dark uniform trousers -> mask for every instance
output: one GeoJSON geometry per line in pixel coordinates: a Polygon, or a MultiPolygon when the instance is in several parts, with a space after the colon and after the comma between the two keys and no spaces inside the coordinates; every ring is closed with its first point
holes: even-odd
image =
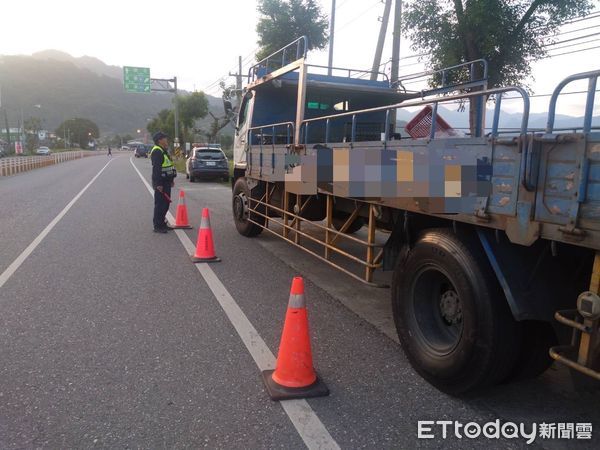
{"type": "Polygon", "coordinates": [[[163,193],[159,192],[155,187],[154,196],[154,215],[153,220],[154,228],[165,228],[166,215],[169,209],[169,203],[163,194],[164,193],[171,197],[171,179],[162,184],[163,188],[163,193]]]}

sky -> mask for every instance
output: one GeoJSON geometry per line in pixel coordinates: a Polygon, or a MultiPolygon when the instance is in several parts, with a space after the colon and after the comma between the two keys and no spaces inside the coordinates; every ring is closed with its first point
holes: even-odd
{"type": "MultiPolygon", "coordinates": [[[[172,0],[168,2],[152,0],[129,0],[123,1],[101,0],[2,0],[2,16],[12,20],[3,20],[0,41],[0,55],[28,54],[47,49],[61,50],[75,56],[94,56],[111,65],[150,67],[153,78],[170,78],[177,75],[180,88],[188,90],[202,90],[213,95],[219,95],[218,81],[224,78],[230,82],[229,73],[237,70],[238,55],[243,57],[246,72],[257,47],[255,28],[258,17],[255,0],[172,0]]],[[[334,66],[367,69],[371,67],[384,6],[381,0],[337,0],[334,54],[334,66]]],[[[534,64],[533,80],[527,81],[535,94],[549,94],[558,82],[569,74],[600,68],[600,47],[592,50],[553,57],[534,64]]],[[[600,17],[563,27],[560,40],[600,32],[600,17]],[[585,26],[595,28],[572,32],[585,26]]],[[[401,42],[401,75],[422,70],[425,66],[409,56],[416,54],[404,36],[401,42]]],[[[591,43],[551,51],[556,54],[600,45],[598,36],[572,42],[563,45],[586,41],[591,43]]],[[[580,115],[581,95],[572,95],[564,103],[565,112],[580,115]]],[[[310,52],[308,60],[314,64],[327,64],[326,51],[310,52]]],[[[532,111],[547,110],[548,97],[533,97],[532,111]]],[[[391,58],[391,22],[382,61],[391,58]]],[[[331,8],[331,0],[318,0],[328,15],[331,8]]],[[[521,106],[509,104],[507,108],[519,109],[521,106]]],[[[582,85],[574,85],[571,90],[580,90],[582,85]]],[[[600,12],[600,0],[595,1],[600,12]]]]}

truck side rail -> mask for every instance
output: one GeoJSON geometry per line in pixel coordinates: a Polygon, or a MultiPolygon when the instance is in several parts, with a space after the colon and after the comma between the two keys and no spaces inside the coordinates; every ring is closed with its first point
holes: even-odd
{"type": "MultiPolygon", "coordinates": [[[[253,131],[257,131],[261,132],[256,136],[266,137],[271,136],[274,144],[275,142],[276,131],[278,128],[285,127],[286,129],[286,144],[291,144],[293,139],[294,131],[295,126],[293,122],[289,121],[287,122],[283,122],[253,127],[248,129],[249,137],[249,142],[252,142],[251,138],[256,135],[253,131]],[[272,134],[270,135],[264,135],[265,130],[270,130],[272,134]]],[[[264,139],[261,139],[261,142],[264,142],[264,139]]]]}
{"type": "Polygon", "coordinates": [[[264,75],[271,72],[271,66],[276,65],[275,69],[277,69],[285,66],[291,62],[306,57],[308,50],[308,39],[306,36],[302,36],[258,62],[249,69],[248,76],[248,83],[255,81],[257,79],[259,70],[263,68],[267,72],[261,75],[264,75]],[[291,57],[294,59],[289,59],[291,57]]]}
{"type": "Polygon", "coordinates": [[[584,119],[583,130],[584,133],[589,133],[592,127],[591,127],[597,82],[598,77],[600,77],[600,70],[596,70],[572,75],[566,78],[560,83],[556,87],[550,99],[547,125],[545,131],[549,134],[555,131],[554,125],[556,114],[556,105],[559,97],[564,87],[574,81],[588,79],[588,87],[584,119]]]}
{"type": "MultiPolygon", "coordinates": [[[[354,144],[356,140],[356,132],[357,116],[363,114],[386,111],[386,115],[385,124],[390,123],[390,114],[391,110],[396,109],[414,107],[419,106],[432,105],[432,117],[429,137],[431,140],[435,139],[436,127],[436,117],[438,105],[441,103],[476,97],[480,97],[492,95],[496,95],[496,105],[491,133],[491,137],[497,137],[501,102],[501,98],[504,93],[513,92],[520,94],[523,102],[523,111],[520,130],[519,131],[521,135],[526,135],[529,116],[530,101],[529,96],[525,90],[521,87],[511,86],[512,87],[497,88],[470,93],[449,96],[437,99],[410,101],[387,106],[366,109],[303,120],[302,125],[301,135],[304,134],[304,143],[307,143],[308,129],[310,124],[325,120],[325,144],[329,143],[330,122],[341,117],[352,117],[352,130],[350,143],[354,144]]],[[[389,141],[389,130],[386,125],[383,140],[384,144],[389,141]]]]}
{"type": "Polygon", "coordinates": [[[389,78],[387,74],[383,72],[364,69],[359,69],[340,67],[332,67],[320,65],[311,64],[307,64],[308,69],[312,68],[323,69],[327,70],[330,69],[334,72],[343,72],[347,78],[365,78],[366,76],[370,76],[374,74],[379,78],[380,77],[385,81],[389,82],[389,78]]]}
{"type": "Polygon", "coordinates": [[[475,87],[487,88],[488,72],[488,64],[486,59],[477,59],[446,68],[420,72],[405,75],[400,78],[393,84],[405,92],[409,92],[403,85],[404,82],[412,80],[439,75],[441,79],[441,84],[439,87],[420,91],[422,96],[438,93],[448,92],[460,88],[465,89],[475,87]],[[464,68],[469,68],[469,80],[462,82],[454,82],[450,83],[452,73],[464,68]],[[481,67],[482,75],[480,78],[476,77],[476,69],[479,64],[481,67]]]}
{"type": "MultiPolygon", "coordinates": [[[[283,122],[261,126],[252,127],[248,129],[248,145],[252,147],[253,137],[258,137],[260,149],[260,154],[261,166],[262,168],[263,146],[267,145],[271,146],[272,167],[275,168],[275,145],[278,144],[276,131],[281,128],[285,127],[285,144],[289,145],[293,143],[294,136],[295,124],[289,121],[287,122],[283,122]],[[265,130],[271,132],[271,134],[265,134],[265,130]],[[256,130],[260,133],[255,133],[256,130]]],[[[249,156],[249,152],[246,152],[246,161],[247,167],[251,167],[251,162],[249,156]]]]}

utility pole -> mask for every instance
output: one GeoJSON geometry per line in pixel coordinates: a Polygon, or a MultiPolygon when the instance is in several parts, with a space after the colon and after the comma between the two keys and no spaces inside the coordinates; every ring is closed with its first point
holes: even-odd
{"type": "MultiPolygon", "coordinates": [[[[383,50],[391,8],[392,0],[386,0],[385,3],[384,13],[382,19],[375,55],[373,63],[371,76],[371,80],[376,80],[378,75],[379,70],[381,63],[381,58],[383,50]]],[[[400,1],[396,0],[396,4],[400,1]]]]}
{"type": "Polygon", "coordinates": [[[25,143],[26,139],[25,140],[24,125],[24,118],[23,107],[21,103],[21,107],[20,109],[21,113],[20,132],[21,137],[20,139],[22,152],[24,152],[25,143]]]}
{"type": "Polygon", "coordinates": [[[393,43],[391,65],[391,83],[395,83],[398,81],[399,69],[400,49],[401,27],[402,4],[402,0],[395,0],[394,22],[393,35],[393,43]]]}
{"type": "MultiPolygon", "coordinates": [[[[10,131],[8,123],[7,110],[5,107],[4,112],[5,122],[7,143],[8,145],[8,151],[10,151],[11,142],[10,137],[10,131]]],[[[0,110],[2,107],[2,97],[1,84],[0,87],[0,110]]]]}
{"type": "Polygon", "coordinates": [[[328,75],[331,76],[332,74],[333,60],[334,40],[335,20],[336,4],[336,0],[332,0],[332,4],[331,11],[329,29],[329,48],[328,71],[328,75]]]}
{"type": "Polygon", "coordinates": [[[238,105],[242,104],[241,103],[242,87],[243,74],[242,76],[242,58],[240,55],[238,58],[238,72],[236,73],[229,73],[229,76],[232,76],[236,78],[236,96],[238,100],[238,105]]]}
{"type": "Polygon", "coordinates": [[[175,104],[174,115],[175,135],[174,140],[174,147],[177,148],[179,147],[179,131],[178,127],[179,123],[178,98],[177,81],[177,79],[176,75],[173,79],[174,87],[174,100],[175,104]]]}
{"type": "MultiPolygon", "coordinates": [[[[174,94],[174,122],[175,128],[174,145],[175,149],[179,147],[179,108],[178,101],[177,76],[171,79],[149,78],[151,84],[149,87],[149,91],[154,92],[169,92],[174,94]],[[158,87],[152,87],[152,83],[156,83],[158,87]],[[174,83],[172,89],[170,83],[174,83]]],[[[141,91],[132,91],[135,92],[143,92],[141,91]]],[[[144,91],[144,92],[148,92],[148,89],[144,91]]],[[[149,68],[148,71],[148,77],[149,75],[149,68]]]]}
{"type": "MultiPolygon", "coordinates": [[[[392,86],[397,87],[399,75],[400,46],[401,30],[402,1],[400,0],[395,0],[394,22],[392,54],[390,79],[392,86]]],[[[395,132],[396,122],[396,108],[390,113],[390,117],[393,132],[395,132]]]]}
{"type": "Polygon", "coordinates": [[[4,108],[4,113],[6,132],[6,137],[9,151],[11,145],[10,132],[7,113],[7,108],[4,108]]]}

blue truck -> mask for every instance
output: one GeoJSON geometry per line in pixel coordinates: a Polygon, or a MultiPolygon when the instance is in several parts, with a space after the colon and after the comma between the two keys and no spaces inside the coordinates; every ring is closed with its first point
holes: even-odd
{"type": "Polygon", "coordinates": [[[559,83],[551,97],[546,129],[529,129],[529,95],[522,87],[487,88],[487,63],[482,60],[420,74],[429,78],[429,88],[417,92],[406,89],[414,75],[391,84],[384,74],[308,65],[306,39],[302,37],[251,67],[240,105],[234,142],[233,217],[239,233],[250,238],[267,231],[348,275],[372,286],[381,286],[376,273],[392,269],[391,298],[395,323],[402,347],[415,370],[436,388],[453,395],[464,395],[500,383],[538,376],[555,361],[568,366],[577,380],[595,383],[600,379],[600,135],[592,125],[598,71],[573,75],[559,83]],[[588,80],[584,122],[574,129],[555,129],[556,105],[565,87],[578,80],[588,80]],[[440,106],[459,102],[471,106],[469,130],[462,133],[452,129],[439,115],[440,106]],[[514,130],[501,129],[502,101],[508,98],[521,102],[521,125],[514,130]],[[413,120],[402,129],[395,118],[400,110],[418,111],[413,120]],[[485,104],[493,104],[493,113],[486,112],[485,104]]]}

